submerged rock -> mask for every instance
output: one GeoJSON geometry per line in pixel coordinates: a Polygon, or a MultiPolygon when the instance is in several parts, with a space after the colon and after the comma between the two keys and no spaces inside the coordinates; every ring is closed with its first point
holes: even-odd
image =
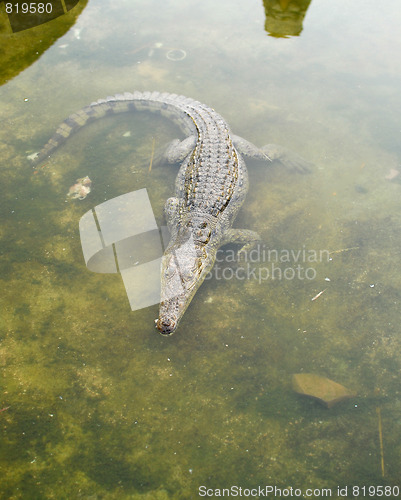
{"type": "Polygon", "coordinates": [[[366,194],[368,193],[368,189],[362,185],[360,184],[355,184],[354,188],[356,192],[362,194],[366,194]]]}
{"type": "Polygon", "coordinates": [[[312,374],[294,374],[292,380],[292,385],[295,392],[315,399],[325,406],[329,408],[341,401],[355,396],[357,395],[345,387],[327,378],[312,374]]]}
{"type": "Polygon", "coordinates": [[[396,169],[392,168],[391,168],[389,172],[385,177],[386,180],[392,180],[396,178],[400,175],[400,171],[396,169]]]}

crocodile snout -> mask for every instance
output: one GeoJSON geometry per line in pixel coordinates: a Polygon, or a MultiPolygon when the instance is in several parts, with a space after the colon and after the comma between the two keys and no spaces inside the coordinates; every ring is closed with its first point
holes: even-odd
{"type": "Polygon", "coordinates": [[[174,332],[176,328],[176,323],[172,320],[168,318],[159,318],[156,323],[156,327],[162,335],[168,336],[174,333],[174,332]]]}

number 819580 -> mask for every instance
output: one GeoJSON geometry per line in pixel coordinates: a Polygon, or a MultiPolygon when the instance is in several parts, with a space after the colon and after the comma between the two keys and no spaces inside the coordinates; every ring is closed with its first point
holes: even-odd
{"type": "Polygon", "coordinates": [[[7,14],[36,14],[34,13],[43,14],[50,14],[52,11],[52,3],[40,3],[32,2],[30,3],[6,3],[5,5],[7,14]]]}

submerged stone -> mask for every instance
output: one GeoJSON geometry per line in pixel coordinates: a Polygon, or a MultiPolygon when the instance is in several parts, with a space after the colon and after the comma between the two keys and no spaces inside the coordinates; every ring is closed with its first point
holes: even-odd
{"type": "Polygon", "coordinates": [[[357,395],[345,387],[327,378],[312,374],[294,374],[292,380],[292,385],[295,392],[315,399],[325,406],[329,408],[341,401],[355,396],[357,395]]]}

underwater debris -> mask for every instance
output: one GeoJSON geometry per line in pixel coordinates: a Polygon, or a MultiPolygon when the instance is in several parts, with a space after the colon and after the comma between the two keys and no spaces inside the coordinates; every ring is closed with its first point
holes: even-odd
{"type": "Polygon", "coordinates": [[[323,290],[318,293],[312,298],[311,297],[311,301],[314,301],[320,297],[327,289],[327,288],[323,290]]]}
{"type": "Polygon", "coordinates": [[[77,179],[75,184],[69,188],[69,190],[67,194],[67,196],[72,198],[73,199],[77,199],[81,200],[85,199],[88,194],[89,194],[91,190],[91,186],[92,182],[88,176],[86,176],[86,177],[78,179],[77,179]]]}
{"type": "Polygon", "coordinates": [[[384,454],[383,441],[382,426],[382,422],[381,411],[380,407],[377,407],[376,410],[378,417],[378,423],[379,439],[380,449],[381,467],[382,477],[386,476],[385,475],[384,462],[384,454]]]}
{"type": "Polygon", "coordinates": [[[356,247],[352,247],[341,249],[336,250],[329,252],[329,255],[340,253],[352,250],[355,250],[361,248],[358,246],[356,247]]]}
{"type": "Polygon", "coordinates": [[[301,373],[303,374],[294,374],[292,380],[292,385],[295,392],[315,399],[323,405],[329,408],[342,401],[356,396],[356,394],[352,392],[345,387],[327,378],[312,374],[301,373]]]}

